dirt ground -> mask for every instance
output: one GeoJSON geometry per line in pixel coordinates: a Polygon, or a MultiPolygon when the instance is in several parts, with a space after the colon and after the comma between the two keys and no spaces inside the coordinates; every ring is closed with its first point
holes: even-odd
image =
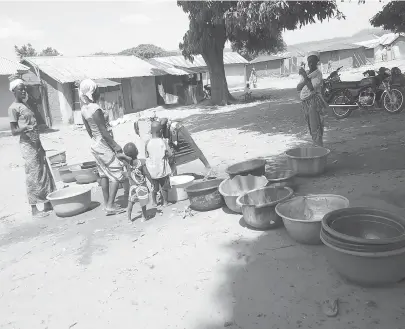
{"type": "MultiPolygon", "coordinates": [[[[3,156],[0,160],[1,196],[3,206],[0,227],[0,328],[135,328],[165,329],[170,328],[204,329],[231,328],[250,329],[323,328],[346,329],[402,329],[405,318],[405,287],[402,283],[391,287],[372,289],[360,288],[341,279],[327,263],[323,246],[310,247],[299,245],[289,238],[283,228],[262,233],[245,227],[240,215],[231,214],[225,208],[184,218],[181,213],[188,201],[172,205],[146,223],[129,223],[124,216],[105,217],[100,206],[101,194],[99,189],[94,189],[92,210],[75,218],[62,219],[54,216],[34,222],[29,218],[24,185],[24,171],[16,137],[1,137],[0,143],[3,156]],[[340,298],[340,312],[336,318],[328,318],[321,312],[320,303],[329,298],[340,298]]],[[[348,197],[352,206],[370,206],[396,212],[405,216],[404,148],[405,138],[405,113],[390,115],[379,110],[354,112],[350,118],[339,121],[331,116],[327,117],[325,146],[331,149],[327,173],[318,178],[300,178],[296,194],[319,193],[335,193],[348,197]]],[[[167,110],[156,108],[157,115],[182,118],[220,177],[225,177],[224,170],[227,165],[253,157],[265,157],[269,162],[268,170],[285,165],[283,153],[286,149],[307,143],[308,137],[295,90],[254,90],[254,96],[270,95],[270,100],[218,108],[198,106],[167,110]]],[[[90,142],[84,131],[71,128],[45,134],[42,139],[46,149],[66,149],[69,163],[92,160],[88,151],[90,142]]],[[[139,145],[132,128],[133,114],[126,122],[113,127],[119,143],[134,141],[139,145]]],[[[203,173],[203,165],[197,162],[181,167],[180,172],[203,173]]]]}

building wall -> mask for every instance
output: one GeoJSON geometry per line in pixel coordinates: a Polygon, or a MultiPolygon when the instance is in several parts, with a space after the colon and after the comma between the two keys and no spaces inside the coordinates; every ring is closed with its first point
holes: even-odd
{"type": "Polygon", "coordinates": [[[71,83],[67,83],[63,84],[57,83],[58,89],[58,94],[60,107],[60,111],[62,116],[62,124],[66,125],[68,124],[72,124],[74,123],[73,114],[73,107],[74,109],[73,98],[72,85],[71,83]]]}
{"type": "Polygon", "coordinates": [[[8,76],[4,75],[0,75],[0,117],[8,117],[8,109],[11,104],[14,100],[14,96],[13,95],[9,90],[9,83],[8,76]]]}
{"type": "Polygon", "coordinates": [[[332,62],[332,70],[334,70],[341,66],[344,68],[358,67],[367,64],[365,51],[361,48],[357,49],[340,50],[328,52],[321,52],[320,57],[321,66],[324,72],[326,72],[328,65],[329,60],[333,61],[332,62]]]}
{"type": "Polygon", "coordinates": [[[131,90],[132,104],[132,108],[128,113],[132,113],[147,109],[152,108],[157,106],[157,97],[156,88],[155,77],[136,77],[130,79],[131,90]]]}
{"type": "Polygon", "coordinates": [[[255,68],[258,77],[276,76],[280,76],[281,68],[283,64],[282,60],[278,59],[268,61],[250,64],[248,64],[247,69],[247,79],[249,79],[252,69],[253,68],[255,68]]]}
{"type": "Polygon", "coordinates": [[[60,102],[58,88],[58,83],[47,75],[41,72],[41,78],[45,84],[49,110],[50,118],[52,127],[61,125],[63,121],[62,118],[62,114],[60,110],[60,102]]]}
{"type": "Polygon", "coordinates": [[[245,81],[245,64],[230,64],[224,66],[225,69],[225,73],[228,85],[229,88],[243,86],[245,81]]]}

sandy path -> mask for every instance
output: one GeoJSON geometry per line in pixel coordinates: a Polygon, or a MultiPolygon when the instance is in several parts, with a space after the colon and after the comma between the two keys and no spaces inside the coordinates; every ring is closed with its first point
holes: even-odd
{"type": "MultiPolygon", "coordinates": [[[[240,215],[231,214],[221,209],[184,218],[178,213],[188,205],[184,202],[168,207],[162,216],[157,216],[147,223],[128,223],[124,217],[105,218],[99,206],[90,212],[68,219],[48,218],[34,223],[25,216],[28,210],[25,201],[23,170],[16,139],[8,137],[0,139],[2,150],[7,156],[0,159],[2,188],[0,197],[8,203],[3,212],[18,214],[2,220],[0,227],[0,306],[2,310],[0,328],[135,328],[165,329],[170,328],[205,329],[230,328],[254,329],[283,328],[321,328],[352,329],[403,328],[405,305],[405,288],[403,284],[383,289],[365,289],[346,283],[327,264],[324,247],[302,247],[291,240],[283,228],[266,232],[253,231],[243,226],[240,215]],[[332,320],[321,313],[319,303],[329,297],[341,299],[340,315],[332,320]]],[[[404,214],[405,201],[403,143],[404,114],[393,116],[380,112],[358,112],[342,122],[328,117],[326,143],[332,150],[328,172],[319,178],[299,179],[298,193],[336,193],[348,197],[353,205],[374,206],[404,214]]],[[[284,159],[276,156],[293,145],[305,142],[307,136],[294,91],[273,92],[272,101],[222,109],[196,108],[157,112],[184,118],[194,137],[221,176],[227,164],[258,156],[283,163],[284,159]]],[[[45,148],[64,147],[72,162],[92,159],[88,153],[89,139],[84,132],[70,129],[43,136],[45,148]]],[[[114,128],[119,143],[136,140],[130,121],[114,128]]],[[[203,171],[202,165],[197,163],[184,166],[181,171],[203,171]]],[[[99,191],[93,195],[93,201],[100,201],[99,191]]]]}

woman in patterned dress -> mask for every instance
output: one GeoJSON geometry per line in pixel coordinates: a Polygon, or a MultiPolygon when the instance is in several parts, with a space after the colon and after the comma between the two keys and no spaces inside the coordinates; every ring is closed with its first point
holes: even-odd
{"type": "Polygon", "coordinates": [[[31,207],[32,214],[34,218],[39,218],[47,216],[52,209],[52,207],[47,199],[48,194],[56,190],[55,183],[50,169],[46,159],[45,151],[40,140],[38,127],[34,112],[27,106],[26,101],[28,97],[25,82],[21,79],[15,78],[11,78],[10,85],[10,91],[14,93],[15,100],[9,108],[8,112],[10,123],[11,131],[14,136],[20,135],[20,145],[22,156],[25,161],[26,184],[27,188],[28,201],[31,207]],[[44,204],[44,211],[39,211],[36,204],[44,204]]]}
{"type": "Polygon", "coordinates": [[[323,147],[324,119],[323,120],[324,111],[328,106],[323,98],[321,93],[323,80],[322,73],[318,68],[319,60],[319,53],[315,52],[308,53],[308,66],[309,70],[308,72],[301,68],[300,68],[299,73],[301,76],[301,80],[296,88],[300,93],[300,98],[302,102],[302,110],[308,126],[309,132],[312,138],[314,145],[323,147]]]}

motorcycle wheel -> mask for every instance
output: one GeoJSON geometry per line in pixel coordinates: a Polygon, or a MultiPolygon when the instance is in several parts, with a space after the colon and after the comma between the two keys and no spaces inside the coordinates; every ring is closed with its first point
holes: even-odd
{"type": "Polygon", "coordinates": [[[388,113],[393,114],[401,113],[405,105],[404,97],[404,93],[401,89],[397,88],[393,88],[391,89],[391,93],[393,100],[393,102],[391,102],[390,98],[387,92],[385,92],[382,96],[382,106],[388,113]]]}
{"type": "MultiPolygon", "coordinates": [[[[337,107],[332,107],[332,111],[334,115],[337,119],[342,119],[346,118],[350,116],[353,110],[348,108],[342,107],[341,108],[337,107]]],[[[333,96],[330,103],[334,105],[348,105],[350,104],[350,100],[348,96],[344,93],[340,93],[333,96]]]]}

